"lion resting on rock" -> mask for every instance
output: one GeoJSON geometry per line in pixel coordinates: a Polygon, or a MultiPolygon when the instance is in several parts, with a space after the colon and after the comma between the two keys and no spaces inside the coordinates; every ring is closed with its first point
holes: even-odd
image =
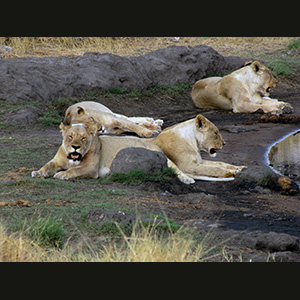
{"type": "Polygon", "coordinates": [[[86,116],[82,118],[82,123],[77,123],[69,125],[60,124],[63,140],[62,144],[53,159],[39,170],[32,172],[32,177],[48,177],[52,176],[57,179],[63,179],[67,180],[73,178],[95,178],[102,177],[109,173],[111,164],[115,156],[121,149],[129,147],[143,147],[151,150],[162,151],[155,144],[149,143],[147,139],[143,139],[136,137],[98,136],[98,132],[103,125],[95,121],[93,117],[86,116]]]}
{"type": "Polygon", "coordinates": [[[155,138],[148,139],[126,136],[122,137],[116,136],[102,136],[98,137],[97,133],[102,125],[94,120],[93,117],[86,116],[82,119],[82,123],[77,123],[70,125],[64,125],[62,122],[60,126],[63,137],[63,142],[54,158],[39,170],[32,172],[32,177],[47,177],[52,176],[58,179],[65,179],[90,177],[93,178],[102,177],[109,174],[112,162],[117,153],[122,149],[130,147],[140,147],[155,151],[164,152],[168,160],[168,166],[174,169],[180,180],[187,184],[194,183],[194,179],[211,180],[233,180],[235,175],[242,170],[243,166],[235,166],[221,162],[202,160],[200,154],[200,150],[204,150],[212,156],[216,156],[216,151],[222,148],[225,143],[217,127],[202,115],[198,115],[196,118],[186,121],[165,129],[155,138]]]}
{"type": "Polygon", "coordinates": [[[108,133],[119,134],[125,132],[133,132],[142,137],[149,137],[161,131],[161,127],[163,124],[163,120],[154,120],[153,118],[143,117],[126,117],[126,116],[114,113],[109,109],[105,106],[99,103],[91,101],[85,101],[73,105],[68,108],[65,114],[64,123],[68,125],[74,123],[81,122],[82,117],[88,116],[92,116],[96,121],[102,124],[102,133],[108,133]]]}
{"type": "Polygon", "coordinates": [[[211,77],[197,81],[193,86],[191,96],[196,107],[206,109],[217,109],[232,110],[236,113],[251,113],[261,109],[266,113],[270,113],[278,115],[285,113],[289,113],[293,112],[292,106],[288,103],[269,98],[269,91],[276,86],[276,80],[269,69],[261,64],[257,61],[246,63],[244,67],[224,77],[211,77]]]}

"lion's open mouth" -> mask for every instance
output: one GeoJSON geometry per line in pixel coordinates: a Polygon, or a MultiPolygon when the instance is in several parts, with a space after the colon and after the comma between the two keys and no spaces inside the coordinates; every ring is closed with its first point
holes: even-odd
{"type": "Polygon", "coordinates": [[[76,152],[71,152],[73,153],[69,153],[68,158],[69,159],[73,160],[74,161],[81,161],[82,157],[82,155],[80,153],[76,152]]]}
{"type": "Polygon", "coordinates": [[[209,155],[213,157],[217,156],[216,155],[216,149],[215,148],[211,148],[209,151],[209,155]]]}

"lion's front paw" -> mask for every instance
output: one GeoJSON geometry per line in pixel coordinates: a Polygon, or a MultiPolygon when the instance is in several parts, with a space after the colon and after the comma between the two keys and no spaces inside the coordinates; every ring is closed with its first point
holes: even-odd
{"type": "Polygon", "coordinates": [[[44,177],[44,178],[48,177],[48,173],[47,172],[37,171],[32,171],[31,176],[34,178],[39,178],[44,177]]]}
{"type": "Polygon", "coordinates": [[[67,171],[60,171],[62,172],[58,172],[52,177],[56,179],[67,180],[71,178],[70,176],[69,176],[67,171]]]}
{"type": "Polygon", "coordinates": [[[185,174],[179,174],[178,176],[179,180],[185,184],[191,184],[195,183],[195,180],[194,179],[190,177],[185,174]]]}
{"type": "Polygon", "coordinates": [[[143,137],[150,137],[157,131],[153,131],[146,129],[142,131],[141,131],[139,135],[143,137]]]}
{"type": "Polygon", "coordinates": [[[236,166],[236,169],[237,173],[241,171],[242,171],[242,170],[247,168],[247,166],[236,166]]]}
{"type": "Polygon", "coordinates": [[[154,120],[153,124],[158,125],[156,126],[162,127],[164,122],[163,120],[159,119],[155,120],[154,120]]]}
{"type": "Polygon", "coordinates": [[[287,103],[283,103],[285,104],[282,108],[282,113],[292,113],[294,112],[294,108],[290,105],[292,104],[287,103]]]}
{"type": "Polygon", "coordinates": [[[241,172],[244,168],[248,168],[245,166],[232,166],[229,168],[227,168],[227,172],[224,177],[235,177],[237,173],[241,172]]]}
{"type": "Polygon", "coordinates": [[[291,104],[284,102],[279,102],[279,104],[276,109],[277,110],[271,111],[271,114],[276,115],[287,114],[292,113],[294,112],[294,108],[291,105],[291,104]]]}

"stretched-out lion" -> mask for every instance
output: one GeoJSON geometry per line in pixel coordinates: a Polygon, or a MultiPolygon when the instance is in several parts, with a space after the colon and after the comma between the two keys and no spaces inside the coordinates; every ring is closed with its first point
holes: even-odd
{"type": "Polygon", "coordinates": [[[168,166],[174,169],[180,180],[187,184],[193,183],[197,180],[210,180],[214,181],[219,180],[233,180],[236,174],[242,170],[243,166],[236,166],[221,162],[203,160],[200,155],[200,150],[204,150],[214,157],[216,155],[216,151],[221,149],[225,143],[217,127],[202,115],[198,115],[196,118],[186,121],[165,129],[156,138],[146,139],[136,137],[126,136],[122,137],[116,136],[98,136],[97,133],[102,125],[91,117],[87,116],[82,119],[82,123],[77,123],[70,125],[60,124],[63,140],[62,144],[53,159],[37,171],[32,171],[32,177],[48,177],[52,176],[58,179],[85,178],[89,177],[94,178],[102,177],[109,174],[112,161],[120,150],[129,147],[140,147],[155,151],[164,152],[168,160],[168,166]]]}
{"type": "Polygon", "coordinates": [[[226,144],[217,127],[205,117],[199,114],[195,118],[178,124],[165,129],[155,138],[152,139],[155,144],[158,145],[170,161],[169,165],[171,168],[173,163],[176,168],[174,168],[176,173],[177,168],[182,172],[178,174],[179,179],[186,183],[193,183],[195,179],[198,180],[210,180],[215,181],[220,180],[224,181],[233,180],[236,174],[242,170],[245,166],[235,166],[224,162],[205,160],[200,156],[200,150],[207,152],[211,157],[215,157],[218,149],[219,150],[226,144]],[[182,173],[185,176],[182,178],[182,173]]]}
{"type": "Polygon", "coordinates": [[[109,109],[105,106],[99,103],[91,101],[84,101],[73,105],[68,108],[65,114],[64,123],[68,125],[74,123],[80,123],[82,119],[86,116],[91,116],[97,121],[102,124],[102,132],[107,133],[120,134],[124,132],[133,132],[142,137],[149,137],[160,132],[163,121],[159,119],[155,121],[153,118],[145,117],[129,117],[122,115],[114,113],[109,109]]]}
{"type": "Polygon", "coordinates": [[[217,109],[232,110],[236,113],[251,113],[261,109],[266,113],[270,113],[278,115],[284,113],[289,113],[293,112],[292,106],[288,103],[269,98],[269,91],[276,86],[276,80],[269,69],[261,64],[257,61],[246,63],[244,67],[224,77],[211,77],[197,81],[193,86],[191,96],[196,107],[206,109],[217,109]]]}

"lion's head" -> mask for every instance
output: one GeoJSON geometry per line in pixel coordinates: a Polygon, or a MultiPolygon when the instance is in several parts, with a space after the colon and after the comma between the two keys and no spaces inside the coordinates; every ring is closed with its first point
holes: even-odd
{"type": "Polygon", "coordinates": [[[225,142],[217,127],[205,117],[199,114],[200,115],[197,115],[195,119],[196,129],[196,133],[195,137],[197,142],[198,149],[206,151],[211,157],[215,157],[216,155],[216,151],[221,149],[225,144],[225,142]]]}
{"type": "Polygon", "coordinates": [[[61,122],[60,127],[63,137],[63,146],[65,150],[68,159],[73,162],[80,163],[84,157],[90,149],[94,138],[98,138],[97,135],[98,130],[101,128],[101,124],[97,122],[91,117],[87,117],[80,123],[75,123],[71,125],[65,125],[61,122]]]}
{"type": "Polygon", "coordinates": [[[72,123],[76,123],[81,122],[82,119],[86,119],[84,118],[89,115],[85,109],[81,106],[72,105],[67,109],[63,123],[69,125],[72,123]]]}
{"type": "Polygon", "coordinates": [[[258,61],[253,61],[255,62],[250,61],[244,65],[250,68],[251,68],[254,76],[251,81],[256,84],[257,88],[256,92],[260,93],[262,97],[268,97],[270,93],[270,90],[276,86],[277,81],[270,70],[265,66],[260,64],[258,61]]]}

